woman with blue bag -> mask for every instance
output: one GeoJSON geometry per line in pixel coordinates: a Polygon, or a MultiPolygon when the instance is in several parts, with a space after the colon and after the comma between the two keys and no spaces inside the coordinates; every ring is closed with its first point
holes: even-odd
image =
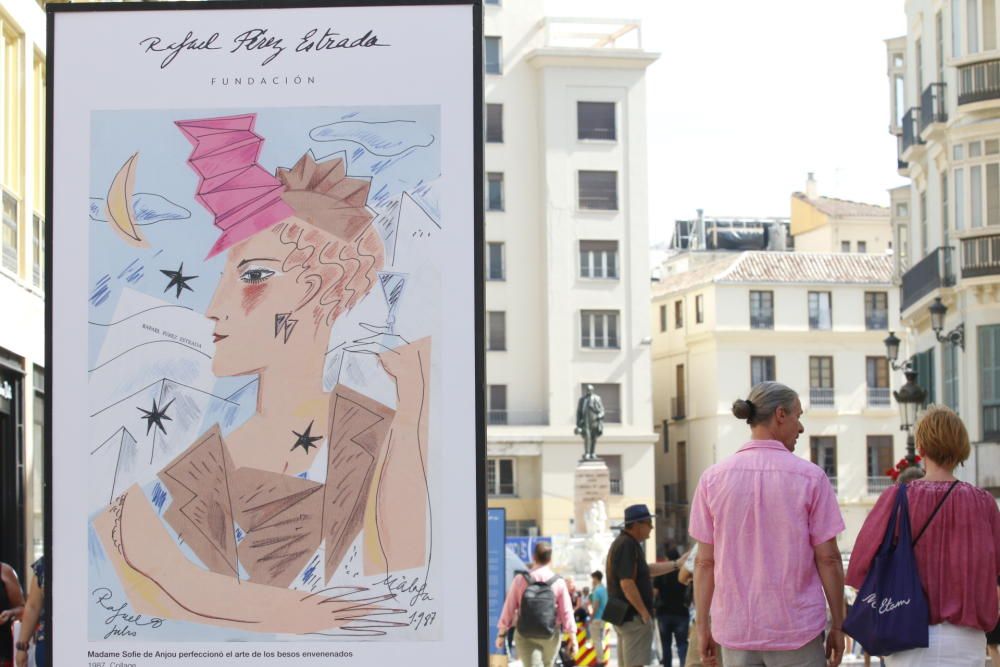
{"type": "Polygon", "coordinates": [[[996,625],[998,614],[997,588],[992,584],[1000,573],[1000,510],[990,493],[954,478],[954,468],[970,456],[969,436],[960,418],[948,408],[931,406],[916,427],[915,443],[928,471],[923,479],[884,491],[858,534],[845,582],[859,590],[858,598],[843,626],[845,631],[859,641],[869,653],[886,655],[889,667],[933,666],[938,667],[981,667],[985,654],[985,634],[996,625]]]}

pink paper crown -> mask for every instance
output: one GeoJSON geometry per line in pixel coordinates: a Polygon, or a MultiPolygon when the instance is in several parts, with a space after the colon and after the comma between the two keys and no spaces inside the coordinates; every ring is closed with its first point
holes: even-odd
{"type": "Polygon", "coordinates": [[[177,125],[194,147],[187,162],[200,177],[196,198],[215,218],[214,224],[223,232],[208,254],[209,258],[294,214],[293,209],[281,199],[285,189],[281,182],[257,163],[264,138],[253,132],[256,114],[176,121],[177,125]]]}

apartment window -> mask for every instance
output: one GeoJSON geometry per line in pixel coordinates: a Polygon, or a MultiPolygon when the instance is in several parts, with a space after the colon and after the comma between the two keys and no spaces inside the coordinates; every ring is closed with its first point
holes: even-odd
{"type": "Polygon", "coordinates": [[[893,455],[893,438],[889,435],[867,435],[867,460],[868,494],[877,495],[892,483],[886,472],[894,466],[893,455]]]}
{"type": "Polygon", "coordinates": [[[33,555],[36,559],[42,556],[44,548],[44,491],[43,487],[45,459],[44,437],[45,433],[45,393],[46,389],[44,369],[35,365],[33,369],[34,391],[33,418],[32,465],[29,475],[31,479],[32,491],[32,537],[33,555]]]}
{"type": "Polygon", "coordinates": [[[700,324],[704,322],[704,302],[703,295],[700,294],[695,296],[695,306],[696,324],[700,324]]]}
{"type": "Polygon", "coordinates": [[[44,279],[45,231],[44,222],[37,213],[33,217],[33,285],[37,288],[42,288],[44,279]]]}
{"type": "Polygon", "coordinates": [[[950,20],[951,24],[951,54],[953,58],[958,58],[961,54],[961,40],[962,28],[960,10],[961,0],[951,0],[950,20]]]}
{"type": "Polygon", "coordinates": [[[995,0],[982,0],[983,49],[985,51],[993,50],[997,48],[996,20],[996,13],[995,0]]]}
{"type": "Polygon", "coordinates": [[[861,240],[857,241],[857,252],[862,254],[867,252],[867,248],[866,241],[862,241],[861,240]]]}
{"type": "Polygon", "coordinates": [[[832,298],[830,292],[808,292],[808,299],[809,321],[809,328],[816,330],[828,330],[832,329],[832,298]]]}
{"type": "Polygon", "coordinates": [[[955,168],[954,173],[955,224],[956,231],[960,231],[964,228],[965,206],[965,173],[963,168],[955,168]]]}
{"type": "Polygon", "coordinates": [[[505,280],[505,244],[501,242],[490,242],[487,244],[488,252],[488,259],[486,280],[501,281],[505,280]]]}
{"type": "Polygon", "coordinates": [[[487,175],[487,210],[492,211],[504,211],[504,177],[503,173],[497,172],[489,172],[487,175]]]}
{"type": "Polygon", "coordinates": [[[492,143],[503,143],[503,104],[486,104],[486,141],[492,143]]]}
{"type": "Polygon", "coordinates": [[[841,252],[844,253],[850,253],[850,241],[841,241],[841,252]]]}
{"type": "MultiPolygon", "coordinates": [[[[2,101],[3,141],[2,171],[0,175],[0,182],[13,193],[18,194],[23,193],[23,181],[22,172],[24,165],[23,145],[24,137],[23,94],[25,84],[22,69],[22,37],[1,22],[3,39],[2,101]]],[[[38,111],[37,118],[44,118],[42,110],[38,111]]]]}
{"type": "Polygon", "coordinates": [[[1000,164],[994,162],[986,165],[985,175],[986,181],[986,225],[991,226],[1000,224],[1000,164]]]}
{"type": "Polygon", "coordinates": [[[866,358],[866,381],[867,403],[868,407],[890,407],[889,369],[887,359],[883,356],[874,357],[870,356],[866,358]]]}
{"type": "Polygon", "coordinates": [[[594,391],[601,399],[605,412],[605,422],[610,423],[622,423],[622,415],[620,401],[620,385],[617,383],[584,383],[580,385],[580,396],[586,393],[588,384],[593,385],[594,391]]]}
{"type": "Polygon", "coordinates": [[[810,439],[810,447],[811,461],[822,469],[827,476],[835,483],[837,476],[837,466],[836,437],[832,436],[812,436],[810,439]]]}
{"type": "Polygon", "coordinates": [[[865,292],[865,325],[867,330],[886,330],[888,327],[888,294],[885,292],[865,292]]]}
{"type": "Polygon", "coordinates": [[[603,455],[598,458],[604,461],[609,471],[610,491],[611,495],[623,495],[624,491],[623,487],[621,455],[603,455]]]}
{"type": "Polygon", "coordinates": [[[507,403],[507,385],[502,385],[494,384],[488,386],[487,397],[487,418],[488,424],[497,425],[507,424],[508,420],[507,403]]]}
{"type": "Polygon", "coordinates": [[[683,328],[683,300],[674,300],[674,313],[675,329],[683,328]]]}
{"type": "Polygon", "coordinates": [[[941,206],[941,216],[942,246],[949,246],[949,211],[948,188],[948,182],[947,173],[943,172],[940,176],[941,206]]]}
{"type": "Polygon", "coordinates": [[[667,331],[667,306],[664,304],[659,306],[660,328],[661,333],[667,331]]]}
{"type": "Polygon", "coordinates": [[[591,210],[618,210],[617,185],[617,171],[592,171],[580,170],[578,174],[578,205],[580,209],[591,210]]]}
{"type": "Polygon", "coordinates": [[[502,351],[506,350],[506,336],[505,338],[506,324],[505,311],[488,311],[487,349],[491,351],[502,351]]]}
{"type": "Polygon", "coordinates": [[[908,204],[904,202],[900,202],[896,204],[896,217],[908,217],[909,213],[908,208],[908,204]]]}
{"type": "Polygon", "coordinates": [[[810,383],[810,404],[816,406],[834,406],[833,356],[810,356],[809,361],[810,383]]]}
{"type": "Polygon", "coordinates": [[[485,36],[485,68],[486,74],[494,74],[498,75],[502,73],[502,57],[501,38],[496,36],[485,36]]]}
{"type": "Polygon", "coordinates": [[[603,349],[619,348],[618,324],[619,312],[614,311],[583,310],[581,314],[581,344],[582,348],[603,349]]]}
{"type": "Polygon", "coordinates": [[[678,502],[685,504],[688,502],[687,489],[687,468],[686,441],[679,441],[677,444],[677,452],[676,467],[678,494],[678,502]]]}
{"type": "Polygon", "coordinates": [[[773,308],[773,291],[750,291],[749,295],[750,315],[750,320],[751,328],[756,329],[772,329],[774,325],[773,308]]]}
{"type": "Polygon", "coordinates": [[[902,127],[904,114],[906,110],[905,105],[905,83],[904,76],[896,74],[893,78],[895,86],[895,94],[893,99],[895,124],[897,128],[902,127]]]}
{"type": "Polygon", "coordinates": [[[619,278],[618,261],[618,241],[580,241],[579,245],[580,255],[580,277],[584,278],[607,279],[615,279],[619,278]]]}
{"type": "Polygon", "coordinates": [[[508,519],[506,522],[506,529],[505,533],[506,537],[537,537],[539,533],[537,523],[534,519],[528,519],[514,520],[508,519]]]}
{"type": "MultiPolygon", "coordinates": [[[[942,11],[938,10],[935,15],[935,50],[937,73],[936,82],[944,82],[943,70],[944,68],[944,33],[943,16],[942,11]]],[[[984,3],[989,0],[983,0],[984,3]]]]}
{"type": "Polygon", "coordinates": [[[751,356],[750,360],[751,370],[751,387],[765,381],[774,381],[776,377],[775,372],[775,356],[751,356]]]}
{"type": "Polygon", "coordinates": [[[2,225],[2,267],[14,273],[18,272],[18,200],[4,190],[2,197],[3,202],[2,225]]]}
{"type": "Polygon", "coordinates": [[[616,137],[616,106],[614,102],[587,102],[579,101],[577,105],[577,119],[578,139],[585,140],[609,140],[614,141],[616,137]]]}
{"type": "Polygon", "coordinates": [[[487,482],[488,494],[492,496],[511,496],[516,495],[515,470],[515,459],[511,458],[488,458],[487,463],[487,482]]]}
{"type": "Polygon", "coordinates": [[[685,376],[685,368],[683,364],[679,364],[675,366],[675,395],[671,409],[671,416],[675,418],[684,418],[686,415],[686,399],[685,376]]]}
{"type": "Polygon", "coordinates": [[[927,206],[927,201],[926,192],[921,192],[919,201],[920,207],[920,222],[921,244],[921,257],[927,256],[928,251],[928,229],[927,206]]]}
{"type": "Polygon", "coordinates": [[[958,345],[946,344],[942,348],[942,377],[943,403],[957,413],[959,410],[959,382],[958,345]]]}
{"type": "Polygon", "coordinates": [[[980,391],[982,423],[982,439],[992,441],[1000,440],[1000,325],[979,326],[979,342],[980,391]]]}
{"type": "Polygon", "coordinates": [[[982,167],[978,165],[970,166],[970,224],[972,228],[976,228],[981,227],[983,223],[982,216],[982,183],[981,179],[982,167]]]}

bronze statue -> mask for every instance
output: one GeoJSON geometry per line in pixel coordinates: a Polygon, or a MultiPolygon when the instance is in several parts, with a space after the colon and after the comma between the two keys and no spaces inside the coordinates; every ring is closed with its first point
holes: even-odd
{"type": "Polygon", "coordinates": [[[576,418],[577,426],[573,432],[582,436],[584,441],[584,455],[582,460],[597,460],[595,452],[597,438],[603,434],[603,421],[605,414],[603,405],[599,395],[595,394],[593,385],[588,384],[586,388],[586,394],[580,397],[577,407],[576,418]]]}

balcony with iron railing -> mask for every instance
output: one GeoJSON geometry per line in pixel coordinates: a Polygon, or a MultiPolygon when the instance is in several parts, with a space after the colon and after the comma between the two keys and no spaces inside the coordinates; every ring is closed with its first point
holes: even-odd
{"type": "Polygon", "coordinates": [[[487,411],[487,424],[496,426],[501,425],[524,426],[544,426],[549,425],[549,419],[548,412],[544,410],[498,410],[492,409],[487,411]]]}
{"type": "Polygon", "coordinates": [[[979,277],[1000,275],[1000,230],[991,233],[987,233],[962,239],[961,244],[961,277],[965,279],[979,277]]]}
{"type": "Polygon", "coordinates": [[[942,82],[936,82],[928,85],[923,92],[921,98],[920,129],[922,135],[936,123],[946,123],[948,119],[946,104],[946,84],[942,82]]]}
{"type": "Polygon", "coordinates": [[[899,159],[913,146],[922,144],[923,140],[920,137],[920,107],[912,107],[903,115],[902,122],[902,148],[899,159]]]}
{"type": "Polygon", "coordinates": [[[867,495],[879,495],[886,489],[892,486],[893,482],[892,478],[887,476],[871,476],[867,478],[867,495]]]}
{"type": "Polygon", "coordinates": [[[886,387],[873,387],[869,386],[867,389],[867,407],[882,408],[891,406],[890,398],[891,394],[890,388],[886,387]]]}
{"type": "Polygon", "coordinates": [[[958,92],[957,101],[959,105],[963,105],[994,100],[1000,100],[1000,60],[995,59],[959,66],[958,69],[958,92]]]}
{"type": "Polygon", "coordinates": [[[609,478],[610,495],[622,495],[623,491],[622,480],[619,478],[609,478]]]}
{"type": "Polygon", "coordinates": [[[932,293],[938,288],[954,286],[955,282],[952,260],[952,247],[938,247],[910,268],[902,277],[901,302],[901,311],[904,312],[924,297],[932,293]]]}
{"type": "Polygon", "coordinates": [[[831,387],[826,388],[820,387],[810,387],[809,393],[810,399],[810,405],[813,407],[833,407],[835,404],[835,389],[831,387]]]}

